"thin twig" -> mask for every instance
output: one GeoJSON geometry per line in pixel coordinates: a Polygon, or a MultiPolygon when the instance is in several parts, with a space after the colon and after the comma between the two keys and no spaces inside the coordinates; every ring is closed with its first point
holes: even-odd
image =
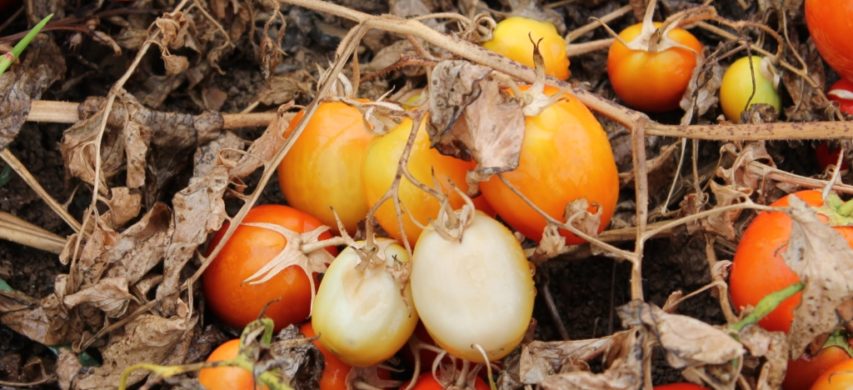
{"type": "Polygon", "coordinates": [[[602,39],[586,42],[575,44],[569,44],[567,47],[567,55],[570,57],[577,56],[605,49],[610,47],[615,39],[612,38],[606,38],[602,39]]]}
{"type": "Polygon", "coordinates": [[[55,234],[6,212],[0,212],[0,239],[4,239],[34,248],[56,254],[60,254],[66,243],[65,239],[55,234]]]}
{"type": "Polygon", "coordinates": [[[601,26],[601,23],[609,23],[620,18],[633,10],[630,5],[625,5],[610,12],[602,16],[596,20],[579,27],[571,31],[566,35],[565,39],[570,45],[578,38],[588,33],[593,31],[601,26]]]}
{"type": "Polygon", "coordinates": [[[76,232],[81,231],[81,224],[55,199],[44,189],[38,181],[29,171],[24,164],[19,161],[15,155],[8,148],[0,151],[0,156],[28,185],[42,200],[46,202],[48,206],[76,232]]]}

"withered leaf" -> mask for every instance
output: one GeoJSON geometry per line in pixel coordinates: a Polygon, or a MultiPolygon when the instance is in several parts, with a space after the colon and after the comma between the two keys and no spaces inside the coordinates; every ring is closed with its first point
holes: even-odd
{"type": "Polygon", "coordinates": [[[498,82],[489,78],[491,72],[489,68],[457,60],[439,62],[433,70],[429,88],[430,102],[430,118],[432,126],[428,128],[431,141],[441,153],[468,160],[472,159],[478,163],[473,180],[481,180],[491,175],[515,169],[518,165],[524,133],[524,117],[521,102],[501,92],[498,82]]]}
{"type": "Polygon", "coordinates": [[[82,365],[76,355],[67,348],[60,348],[56,368],[57,380],[61,389],[66,390],[71,389],[74,381],[82,368],[82,365]]]}
{"type": "Polygon", "coordinates": [[[256,98],[261,103],[267,105],[278,105],[306,96],[310,93],[314,81],[312,75],[306,69],[300,69],[289,73],[272,76],[259,91],[256,98]]]}
{"type": "Polygon", "coordinates": [[[763,357],[766,361],[762,366],[758,377],[756,389],[763,390],[780,389],[784,380],[788,364],[789,349],[785,334],[780,332],[769,332],[760,327],[752,326],[743,330],[739,336],[740,340],[753,357],[763,357]]]}
{"type": "Polygon", "coordinates": [[[70,326],[67,315],[57,295],[51,294],[40,300],[35,300],[19,292],[13,291],[9,292],[0,292],[0,322],[14,331],[44,345],[57,345],[65,341],[70,326]]]}
{"type": "Polygon", "coordinates": [[[805,285],[803,290],[801,304],[794,310],[794,317],[788,336],[792,358],[799,357],[814,338],[821,334],[831,332],[840,322],[836,309],[853,296],[853,250],[839,233],[821,221],[811,209],[797,197],[790,197],[790,214],[793,222],[788,247],[783,256],[786,262],[805,285]]]}
{"type": "Polygon", "coordinates": [[[141,194],[135,192],[131,192],[129,188],[125,187],[115,187],[110,189],[111,196],[107,203],[109,208],[109,212],[105,214],[104,219],[110,221],[112,227],[117,228],[122,226],[137,216],[141,210],[142,204],[142,199],[141,194]]]}
{"type": "Polygon", "coordinates": [[[712,364],[722,364],[733,360],[743,355],[745,351],[742,345],[723,330],[688,316],[667,313],[658,307],[650,304],[635,301],[618,308],[617,311],[625,326],[644,326],[657,337],[659,343],[666,351],[666,357],[669,364],[674,368],[679,368],[712,364]]]}
{"type": "Polygon", "coordinates": [[[130,301],[135,300],[134,296],[128,292],[128,281],[123,277],[103,278],[93,285],[83,289],[75,293],[65,296],[63,302],[69,309],[81,304],[89,304],[101,310],[110,318],[117,318],[123,315],[126,311],[130,301]]]}
{"type": "Polygon", "coordinates": [[[623,331],[610,336],[594,339],[544,342],[545,341],[534,341],[522,347],[519,363],[520,378],[523,384],[536,384],[542,382],[546,377],[563,372],[572,371],[575,366],[591,360],[603,354],[613,346],[614,340],[620,341],[627,331],[623,331]]]}
{"type": "Polygon", "coordinates": [[[268,126],[264,133],[251,144],[246,152],[230,171],[231,178],[243,178],[249,175],[274,157],[275,153],[283,146],[285,141],[284,132],[288,127],[290,120],[290,115],[283,114],[283,110],[287,107],[282,107],[276,117],[268,126]]]}
{"type": "Polygon", "coordinates": [[[162,56],[163,61],[167,76],[168,75],[177,75],[182,73],[189,68],[189,62],[187,57],[179,55],[167,54],[162,56]]]}
{"type": "Polygon", "coordinates": [[[609,352],[611,364],[603,373],[594,373],[587,371],[575,371],[551,375],[545,378],[539,385],[544,389],[562,390],[577,389],[625,390],[634,389],[643,381],[642,366],[643,358],[643,334],[638,328],[633,330],[616,334],[609,352]]]}

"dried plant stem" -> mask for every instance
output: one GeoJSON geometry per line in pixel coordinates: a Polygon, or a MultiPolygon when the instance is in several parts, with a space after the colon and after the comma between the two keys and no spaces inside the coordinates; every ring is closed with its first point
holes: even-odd
{"type": "Polygon", "coordinates": [[[578,38],[601,27],[601,23],[609,23],[620,18],[633,10],[630,5],[625,5],[610,12],[600,17],[597,21],[593,21],[577,28],[573,30],[566,35],[565,40],[570,44],[578,38]]]}
{"type": "Polygon", "coordinates": [[[606,38],[592,41],[575,44],[569,44],[567,47],[567,55],[570,57],[577,56],[609,48],[614,40],[613,38],[606,38]]]}
{"type": "Polygon", "coordinates": [[[726,319],[729,324],[737,322],[737,317],[734,313],[729,300],[728,285],[718,273],[713,271],[716,269],[718,261],[714,245],[715,242],[713,237],[706,235],[706,244],[705,249],[706,255],[706,259],[712,282],[718,289],[717,297],[722,311],[726,319]]]}
{"type": "Polygon", "coordinates": [[[801,176],[796,174],[784,171],[767,165],[757,161],[752,161],[746,167],[747,171],[753,174],[759,175],[765,178],[780,182],[797,185],[797,186],[811,188],[825,188],[831,183],[830,189],[834,190],[841,193],[853,194],[853,186],[834,181],[824,180],[801,176]]]}
{"type": "Polygon", "coordinates": [[[642,263],[644,246],[646,238],[645,233],[648,220],[648,183],[645,144],[645,126],[641,125],[636,127],[632,133],[632,153],[636,201],[636,217],[637,228],[632,268],[630,279],[631,293],[631,300],[644,301],[644,296],[642,286],[642,263]]]}
{"type": "Polygon", "coordinates": [[[646,130],[646,134],[650,136],[659,136],[680,137],[704,140],[738,141],[779,140],[839,139],[848,139],[853,138],[853,122],[831,121],[808,123],[783,122],[756,124],[716,124],[681,126],[650,123],[646,130]]]}
{"type": "Polygon", "coordinates": [[[81,225],[65,208],[44,189],[38,181],[29,171],[23,163],[7,148],[0,151],[0,156],[28,185],[40,198],[46,202],[48,206],[76,232],[80,232],[81,225]]]}
{"type": "Polygon", "coordinates": [[[60,254],[67,240],[40,227],[23,220],[11,214],[4,212],[0,212],[0,238],[52,253],[60,254]]]}

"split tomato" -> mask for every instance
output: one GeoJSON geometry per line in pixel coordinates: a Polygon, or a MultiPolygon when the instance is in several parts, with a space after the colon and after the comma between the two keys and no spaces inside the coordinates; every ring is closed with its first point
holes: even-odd
{"type": "Polygon", "coordinates": [[[535,66],[533,57],[534,53],[534,42],[541,40],[539,51],[543,58],[546,74],[561,80],[569,79],[569,67],[570,63],[567,53],[567,46],[564,38],[559,35],[556,28],[553,24],[519,16],[514,16],[505,19],[498,23],[493,33],[493,38],[483,44],[485,48],[509,58],[517,62],[532,68],[535,66]]]}
{"type": "MultiPolygon", "coordinates": [[[[226,366],[221,367],[205,368],[200,370],[198,379],[201,385],[207,390],[265,390],[269,388],[254,378],[252,372],[240,367],[226,366]]],[[[218,346],[208,357],[207,362],[214,362],[227,360],[236,358],[239,353],[240,339],[232,339],[218,346]]]]}
{"type": "Polygon", "coordinates": [[[853,39],[851,39],[851,20],[853,20],[853,2],[846,0],[805,0],[805,20],[813,42],[824,60],[843,78],[853,81],[853,39]]]}
{"type": "MultiPolygon", "coordinates": [[[[365,217],[369,208],[364,192],[361,169],[370,142],[374,135],[369,129],[360,110],[344,102],[324,102],[319,104],[313,116],[278,168],[278,175],[280,188],[289,205],[317,217],[326,225],[337,231],[336,212],[348,233],[354,233],[358,223],[365,217]]],[[[292,120],[286,134],[290,134],[302,118],[305,112],[300,112],[292,120]]]]}
{"type": "Polygon", "coordinates": [[[848,390],[853,389],[853,358],[851,358],[834,365],[824,372],[815,382],[811,388],[811,390],[848,390]]]}
{"type": "MultiPolygon", "coordinates": [[[[648,112],[663,112],[676,109],[688,85],[697,62],[697,58],[702,55],[703,46],[689,31],[679,28],[671,30],[661,42],[640,42],[639,38],[643,28],[642,22],[628,27],[620,33],[609,49],[607,67],[609,79],[618,97],[631,107],[648,112]]],[[[662,24],[654,23],[655,28],[659,28],[662,24]]],[[[651,40],[658,39],[652,35],[651,40]]]]}
{"type": "MultiPolygon", "coordinates": [[[[564,99],[549,106],[536,115],[525,117],[525,130],[519,164],[515,170],[503,174],[504,178],[535,204],[552,217],[563,221],[566,207],[573,201],[585,198],[593,209],[598,208],[601,212],[600,232],[606,227],[614,212],[619,193],[619,182],[618,173],[608,137],[598,120],[575,96],[567,93],[564,99]]],[[[525,236],[536,241],[541,239],[547,221],[519,197],[496,176],[480,185],[481,193],[502,219],[525,236]]],[[[578,244],[584,241],[567,231],[561,231],[569,244],[578,244]]],[[[556,88],[547,87],[545,91],[549,96],[557,92],[556,88]]]]}
{"type": "MultiPolygon", "coordinates": [[[[231,327],[241,328],[257,318],[263,312],[274,321],[276,331],[303,320],[309,315],[312,294],[311,283],[303,270],[295,265],[289,266],[267,281],[259,284],[252,284],[243,282],[281,253],[288,241],[281,233],[266,228],[240,225],[203,274],[203,291],[208,306],[217,317],[231,327]]],[[[280,205],[261,205],[250,209],[242,223],[269,223],[298,233],[309,232],[319,227],[323,224],[311,215],[289,207],[280,205]]],[[[210,247],[214,247],[224,234],[227,224],[213,238],[210,247]]],[[[320,235],[321,239],[332,238],[331,234],[325,232],[320,235]]],[[[335,250],[329,250],[330,254],[335,254],[335,250]]]]}
{"type": "Polygon", "coordinates": [[[741,119],[741,114],[750,106],[754,104],[766,104],[775,108],[777,112],[781,110],[781,99],[777,90],[776,82],[771,65],[767,59],[757,56],[743,57],[731,64],[724,74],[720,91],[720,103],[727,119],[732,122],[739,123],[741,119]]]}
{"type": "MultiPolygon", "coordinates": [[[[839,108],[843,114],[853,116],[853,82],[842,79],[832,85],[827,93],[827,97],[839,105],[839,108]]],[[[841,149],[834,147],[830,147],[827,142],[822,142],[817,145],[815,152],[818,163],[823,171],[830,165],[836,164],[838,160],[838,155],[841,149]]],[[[841,170],[845,170],[849,168],[849,163],[846,158],[842,160],[841,170]]]]}
{"type": "MultiPolygon", "coordinates": [[[[785,212],[762,212],[754,218],[743,234],[736,250],[730,274],[729,287],[732,300],[736,308],[756,305],[767,295],[787,287],[800,281],[799,277],[789,268],[782,257],[790,238],[792,223],[791,219],[785,212]]],[[[784,301],[773,311],[758,323],[766,330],[787,332],[790,327],[795,309],[801,301],[801,292],[784,301]]],[[[810,206],[819,207],[823,205],[820,191],[806,190],[787,195],[770,205],[776,207],[787,207],[790,196],[795,196],[810,206]]],[[[853,227],[834,227],[853,247],[853,227]]]]}

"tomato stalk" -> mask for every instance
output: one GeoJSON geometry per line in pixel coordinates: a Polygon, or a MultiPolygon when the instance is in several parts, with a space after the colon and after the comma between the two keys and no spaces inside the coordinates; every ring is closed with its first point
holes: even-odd
{"type": "Polygon", "coordinates": [[[772,312],[784,301],[802,290],[805,285],[801,282],[797,282],[781,290],[776,291],[767,295],[757,304],[752,312],[740,321],[730,325],[730,329],[739,332],[745,328],[758,322],[772,312]]]}
{"type": "Polygon", "coordinates": [[[848,338],[845,332],[841,330],[835,332],[826,340],[822,346],[822,348],[836,347],[841,349],[845,351],[849,357],[853,358],[853,348],[848,340],[848,338]]]}
{"type": "Polygon", "coordinates": [[[853,200],[844,201],[836,193],[831,193],[827,198],[822,211],[826,216],[830,218],[830,224],[833,226],[853,226],[853,200]]]}

